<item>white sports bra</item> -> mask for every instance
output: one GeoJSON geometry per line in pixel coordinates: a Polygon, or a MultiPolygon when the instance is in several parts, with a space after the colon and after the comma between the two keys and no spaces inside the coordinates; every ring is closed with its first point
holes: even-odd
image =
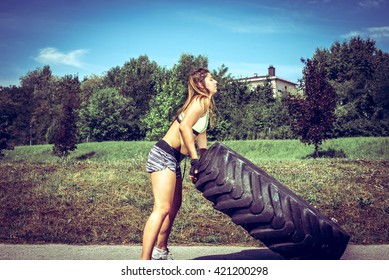
{"type": "MultiPolygon", "coordinates": [[[[208,110],[207,110],[205,115],[198,120],[193,126],[192,129],[194,134],[197,135],[198,135],[204,132],[208,128],[209,120],[209,114],[208,110]]],[[[177,117],[177,121],[180,123],[184,117],[184,112],[183,112],[177,117]]]]}

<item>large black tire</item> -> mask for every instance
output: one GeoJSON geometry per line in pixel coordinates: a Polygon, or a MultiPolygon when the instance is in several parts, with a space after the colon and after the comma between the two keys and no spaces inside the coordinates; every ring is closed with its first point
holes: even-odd
{"type": "Polygon", "coordinates": [[[201,158],[196,188],[203,193],[203,196],[214,204],[214,208],[228,215],[234,223],[241,226],[254,238],[260,241],[270,249],[287,259],[340,259],[351,237],[337,224],[326,217],[285,186],[248,160],[219,142],[215,142],[201,158]]]}

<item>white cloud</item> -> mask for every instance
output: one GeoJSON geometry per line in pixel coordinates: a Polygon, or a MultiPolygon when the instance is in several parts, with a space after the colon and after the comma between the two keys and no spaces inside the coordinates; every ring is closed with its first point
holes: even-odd
{"type": "Polygon", "coordinates": [[[382,2],[383,4],[384,0],[363,0],[358,3],[359,6],[366,8],[372,8],[379,7],[382,2]]]}
{"type": "Polygon", "coordinates": [[[389,26],[385,26],[381,27],[375,27],[367,28],[366,30],[369,35],[373,38],[379,39],[382,38],[389,38],[389,26]]]}
{"type": "Polygon", "coordinates": [[[88,51],[84,49],[80,49],[68,52],[69,53],[64,53],[55,48],[48,47],[40,50],[38,56],[34,58],[37,61],[44,64],[55,64],[71,66],[79,68],[85,68],[85,65],[83,61],[82,63],[82,58],[88,51]]]}
{"type": "Polygon", "coordinates": [[[363,37],[367,37],[378,40],[380,39],[389,38],[389,26],[383,26],[381,27],[376,27],[364,28],[363,30],[357,31],[352,31],[346,34],[342,35],[343,38],[349,38],[358,36],[363,37]]]}
{"type": "Polygon", "coordinates": [[[363,36],[363,34],[359,31],[350,31],[349,33],[345,34],[344,34],[340,37],[345,38],[347,39],[348,38],[359,36],[363,36]]]}

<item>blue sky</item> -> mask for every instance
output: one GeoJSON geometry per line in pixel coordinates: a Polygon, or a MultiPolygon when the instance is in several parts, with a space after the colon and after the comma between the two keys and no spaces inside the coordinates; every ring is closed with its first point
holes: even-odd
{"type": "Polygon", "coordinates": [[[266,74],[269,64],[276,66],[276,75],[294,82],[301,77],[302,65],[300,58],[311,58],[316,48],[328,48],[336,41],[342,42],[355,35],[375,39],[377,48],[389,53],[389,0],[279,0],[275,1],[231,0],[222,1],[216,0],[169,1],[141,0],[2,0],[0,4],[0,86],[18,85],[20,77],[35,69],[50,65],[54,75],[78,74],[80,78],[94,74],[101,75],[112,67],[122,66],[125,62],[144,54],[162,66],[170,68],[177,62],[182,53],[208,56],[210,70],[216,69],[224,63],[229,69],[229,73],[236,77],[243,77],[266,74]]]}

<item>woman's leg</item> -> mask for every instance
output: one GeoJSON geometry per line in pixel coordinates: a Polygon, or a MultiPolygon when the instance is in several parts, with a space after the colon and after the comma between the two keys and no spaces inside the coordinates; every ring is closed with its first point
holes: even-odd
{"type": "Polygon", "coordinates": [[[176,173],[167,168],[165,170],[151,173],[152,186],[154,197],[154,204],[153,211],[150,216],[145,226],[143,236],[142,252],[141,259],[151,259],[152,250],[157,239],[159,233],[166,217],[168,216],[172,206],[174,198],[176,183],[176,173]]]}
{"type": "Polygon", "coordinates": [[[160,249],[166,250],[167,249],[169,236],[170,235],[175,218],[181,206],[182,202],[182,179],[177,177],[173,200],[169,213],[166,217],[162,226],[159,233],[156,246],[160,249]]]}

